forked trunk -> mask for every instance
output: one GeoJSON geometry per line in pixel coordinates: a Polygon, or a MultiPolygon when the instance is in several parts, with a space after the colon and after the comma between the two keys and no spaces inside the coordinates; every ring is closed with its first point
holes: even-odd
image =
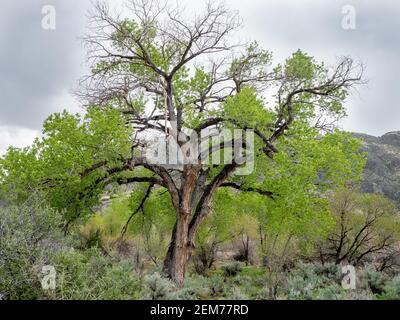
{"type": "Polygon", "coordinates": [[[210,205],[212,194],[234,169],[236,165],[228,165],[209,185],[204,188],[205,184],[205,176],[199,178],[200,166],[186,166],[183,175],[179,201],[175,201],[176,217],[176,222],[172,233],[172,237],[164,263],[164,273],[178,285],[183,286],[185,276],[186,266],[192,254],[194,247],[194,241],[198,230],[201,224],[210,212],[210,205]]]}

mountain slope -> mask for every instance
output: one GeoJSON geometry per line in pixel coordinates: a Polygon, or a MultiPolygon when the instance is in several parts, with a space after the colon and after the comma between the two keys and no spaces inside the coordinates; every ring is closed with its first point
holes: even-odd
{"type": "Polygon", "coordinates": [[[364,177],[362,185],[362,191],[370,193],[381,193],[400,204],[400,131],[396,132],[390,132],[380,137],[376,137],[364,134],[355,133],[354,135],[364,141],[362,151],[368,152],[368,160],[363,175],[364,177]]]}

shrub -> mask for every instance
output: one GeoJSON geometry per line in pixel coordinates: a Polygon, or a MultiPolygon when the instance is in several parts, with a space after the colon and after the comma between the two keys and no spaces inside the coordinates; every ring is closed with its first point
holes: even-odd
{"type": "Polygon", "coordinates": [[[294,270],[287,275],[286,283],[283,287],[284,292],[288,299],[301,300],[309,300],[313,298],[313,291],[320,287],[323,282],[323,278],[317,275],[312,267],[313,266],[304,265],[299,268],[294,270]]]}
{"type": "Polygon", "coordinates": [[[265,286],[265,279],[264,277],[260,278],[252,278],[251,276],[245,275],[240,274],[234,278],[232,278],[229,284],[229,286],[233,288],[233,299],[237,299],[235,297],[236,291],[241,291],[242,295],[247,297],[247,299],[257,297],[259,293],[265,286]]]}
{"type": "Polygon", "coordinates": [[[312,293],[312,299],[315,300],[339,300],[344,299],[346,293],[344,289],[340,286],[336,284],[332,284],[332,285],[325,286],[320,288],[318,288],[313,292],[312,293]]]}
{"type": "Polygon", "coordinates": [[[89,249],[94,247],[101,248],[102,246],[102,233],[100,228],[99,227],[89,223],[88,224],[80,229],[77,235],[79,237],[77,237],[79,242],[78,247],[83,250],[85,249],[89,249]]]}
{"type": "Polygon", "coordinates": [[[398,276],[393,279],[392,280],[387,282],[384,286],[384,291],[381,295],[377,296],[381,299],[390,300],[400,300],[400,276],[398,276]]]}
{"type": "Polygon", "coordinates": [[[300,276],[291,276],[287,281],[287,288],[286,288],[288,299],[293,300],[310,300],[312,297],[312,289],[313,291],[317,283],[307,281],[307,280],[300,276]]]}
{"type": "Polygon", "coordinates": [[[257,293],[254,298],[256,300],[266,300],[270,299],[270,293],[268,288],[266,287],[262,287],[257,293]]]}
{"type": "Polygon", "coordinates": [[[140,281],[136,278],[132,272],[133,267],[130,262],[124,261],[118,264],[106,269],[104,276],[102,277],[103,285],[104,290],[102,296],[101,294],[101,299],[110,300],[121,300],[140,299],[140,281]]]}
{"type": "Polygon", "coordinates": [[[346,299],[351,300],[374,300],[376,299],[375,295],[371,292],[371,290],[358,289],[355,291],[351,291],[347,293],[346,299]]]}
{"type": "Polygon", "coordinates": [[[340,265],[332,264],[326,264],[324,265],[318,265],[314,267],[311,267],[313,271],[314,272],[318,275],[327,278],[327,280],[332,280],[338,283],[338,285],[341,281],[342,273],[341,267],[340,265]]]}
{"type": "Polygon", "coordinates": [[[125,261],[114,261],[102,254],[95,248],[81,252],[73,250],[56,255],[53,260],[57,273],[57,286],[55,292],[49,296],[53,298],[68,300],[110,300],[127,300],[140,298],[140,280],[134,275],[132,263],[125,261]]]}
{"type": "MultiPolygon", "coordinates": [[[[382,260],[391,259],[391,255],[397,251],[396,249],[400,236],[399,232],[400,220],[394,203],[380,194],[364,194],[357,190],[351,189],[338,189],[329,197],[332,216],[335,221],[335,228],[326,240],[322,242],[319,251],[319,255],[322,261],[333,261],[337,264],[347,262],[353,265],[358,266],[371,260],[374,256],[379,255],[382,260]]],[[[381,265],[381,269],[386,267],[381,265]]]]}
{"type": "Polygon", "coordinates": [[[195,271],[200,275],[205,275],[208,270],[212,267],[215,260],[215,259],[218,243],[214,241],[210,241],[210,243],[206,242],[198,246],[192,259],[195,271]]]}
{"type": "Polygon", "coordinates": [[[388,279],[384,273],[375,271],[375,270],[370,269],[366,269],[362,274],[360,277],[360,282],[361,286],[366,284],[366,288],[371,290],[372,293],[377,294],[382,294],[385,290],[385,285],[388,279]]]}
{"type": "Polygon", "coordinates": [[[209,299],[210,297],[209,279],[202,276],[195,275],[186,277],[184,288],[170,295],[169,298],[173,299],[186,300],[209,299]]]}
{"type": "Polygon", "coordinates": [[[0,295],[5,299],[35,299],[39,298],[42,292],[39,276],[40,272],[42,266],[47,263],[51,254],[59,249],[60,245],[59,239],[60,235],[58,227],[61,221],[60,215],[57,212],[46,207],[38,194],[33,194],[24,204],[17,206],[0,207],[0,295]]]}
{"type": "Polygon", "coordinates": [[[238,288],[234,288],[233,290],[233,294],[232,299],[235,300],[249,300],[249,297],[238,288]]]}
{"type": "Polygon", "coordinates": [[[223,272],[226,277],[233,277],[239,274],[242,270],[242,265],[241,263],[236,261],[237,262],[233,262],[222,267],[223,272]]]}
{"type": "Polygon", "coordinates": [[[228,291],[226,283],[224,278],[218,274],[214,274],[208,278],[209,280],[209,285],[210,295],[212,298],[221,297],[225,295],[226,295],[227,291],[228,291]]]}
{"type": "Polygon", "coordinates": [[[172,292],[176,289],[174,284],[169,280],[163,277],[157,272],[153,273],[153,274],[146,276],[144,284],[144,296],[146,299],[157,300],[165,300],[170,297],[172,292]]]}

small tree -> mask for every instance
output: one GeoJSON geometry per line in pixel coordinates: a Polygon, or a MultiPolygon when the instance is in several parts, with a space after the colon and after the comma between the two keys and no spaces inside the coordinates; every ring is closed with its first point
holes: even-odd
{"type": "Polygon", "coordinates": [[[358,265],[364,262],[373,255],[380,255],[392,252],[399,240],[400,230],[400,220],[394,204],[382,195],[368,194],[362,194],[356,190],[342,188],[330,196],[331,211],[335,221],[334,231],[329,236],[326,243],[323,244],[320,249],[320,256],[323,262],[333,260],[336,264],[347,263],[358,265]]]}
{"type": "Polygon", "coordinates": [[[258,220],[254,215],[248,214],[242,214],[237,216],[235,220],[232,224],[231,234],[233,239],[238,240],[240,244],[240,249],[235,258],[240,261],[245,261],[246,265],[252,262],[251,251],[251,242],[258,236],[259,224],[258,220]]]}

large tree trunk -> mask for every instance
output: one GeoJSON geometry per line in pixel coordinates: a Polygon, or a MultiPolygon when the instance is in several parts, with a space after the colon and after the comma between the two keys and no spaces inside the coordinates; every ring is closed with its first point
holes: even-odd
{"type": "Polygon", "coordinates": [[[210,205],[213,193],[236,167],[235,163],[224,167],[220,174],[216,176],[212,182],[204,188],[205,182],[205,176],[199,175],[202,166],[196,166],[186,165],[183,174],[179,201],[175,201],[176,221],[172,234],[171,240],[166,257],[164,261],[164,273],[181,287],[184,282],[186,267],[194,248],[194,243],[197,232],[202,223],[211,211],[210,205]]]}
{"type": "Polygon", "coordinates": [[[191,253],[189,249],[189,227],[192,210],[192,202],[193,196],[197,183],[197,175],[199,171],[199,167],[187,165],[185,168],[182,178],[182,184],[180,193],[179,206],[175,208],[176,210],[176,222],[174,227],[170,244],[164,263],[164,271],[177,285],[182,286],[184,282],[186,267],[188,261],[191,253]]]}
{"type": "Polygon", "coordinates": [[[167,254],[164,263],[164,271],[178,286],[182,286],[184,282],[186,268],[188,257],[188,230],[190,213],[182,212],[177,213],[177,220],[173,232],[171,240],[167,254]]]}
{"type": "MultiPolygon", "coordinates": [[[[186,266],[191,257],[193,251],[195,247],[194,242],[198,230],[197,223],[193,228],[193,221],[198,221],[200,217],[198,217],[190,223],[190,213],[184,212],[179,212],[177,215],[177,219],[173,229],[171,239],[164,262],[163,269],[164,273],[171,279],[180,286],[182,286],[184,281],[186,266]]],[[[205,216],[209,208],[208,206],[202,209],[202,216],[205,216]]]]}

